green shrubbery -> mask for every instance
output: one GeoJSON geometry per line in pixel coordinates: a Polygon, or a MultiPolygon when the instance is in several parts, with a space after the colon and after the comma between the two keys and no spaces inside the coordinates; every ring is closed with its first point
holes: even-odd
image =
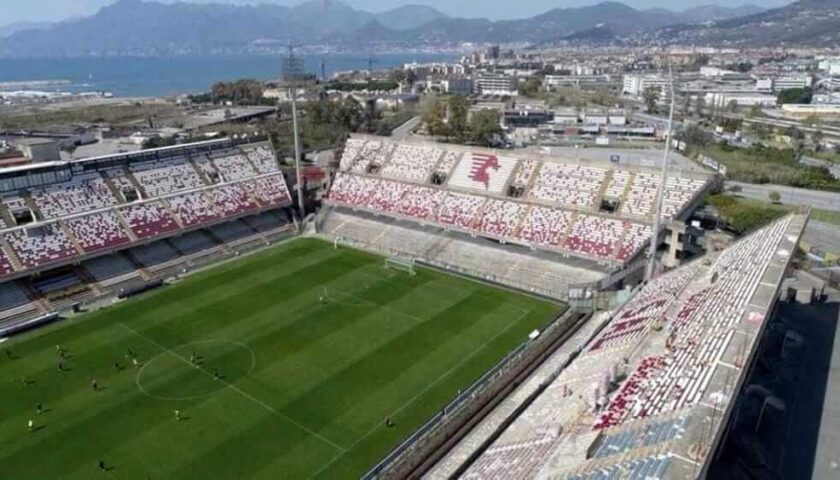
{"type": "Polygon", "coordinates": [[[721,217],[728,225],[731,230],[740,234],[746,233],[761,227],[786,214],[788,209],[780,205],[773,205],[742,199],[728,195],[710,195],[706,201],[717,209],[721,217]]]}

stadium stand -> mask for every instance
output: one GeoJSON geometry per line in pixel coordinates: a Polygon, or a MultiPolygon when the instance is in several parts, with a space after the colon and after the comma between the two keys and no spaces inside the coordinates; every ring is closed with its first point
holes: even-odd
{"type": "Polygon", "coordinates": [[[184,158],[173,158],[175,159],[158,160],[151,162],[134,163],[129,166],[136,179],[150,197],[156,197],[177,192],[199,188],[204,184],[193,166],[184,158]]]}
{"type": "Polygon", "coordinates": [[[84,251],[89,253],[101,249],[111,249],[129,243],[131,239],[124,230],[115,212],[107,211],[68,219],[66,224],[84,251]]]}
{"type": "MultiPolygon", "coordinates": [[[[197,143],[55,164],[31,177],[25,170],[0,173],[8,185],[14,185],[18,190],[2,192],[3,215],[12,219],[14,226],[3,220],[0,230],[0,286],[14,292],[12,279],[40,273],[35,294],[52,297],[47,304],[54,308],[61,308],[107,290],[125,290],[176,272],[164,264],[190,263],[202,256],[202,264],[233,254],[222,242],[255,239],[244,247],[264,245],[294,227],[285,217],[273,214],[272,210],[284,209],[291,203],[288,187],[270,148],[265,145],[237,147],[229,139],[197,143]],[[251,228],[239,218],[257,215],[258,231],[251,228]],[[173,236],[172,245],[159,241],[146,246],[137,244],[173,236]],[[54,273],[73,263],[80,272],[54,273]],[[137,264],[119,252],[130,251],[137,264]],[[85,286],[87,282],[98,284],[95,292],[85,286]],[[197,230],[211,227],[220,235],[197,230]]],[[[0,323],[46,312],[35,304],[8,305],[15,311],[7,316],[0,300],[0,323]]]]}
{"type": "MultiPolygon", "coordinates": [[[[804,215],[789,215],[714,253],[655,278],[612,314],[579,355],[552,376],[548,385],[507,424],[498,425],[499,434],[486,449],[480,450],[474,462],[460,454],[449,462],[463,467],[461,478],[569,478],[580,479],[629,478],[639,479],[696,478],[727,420],[733,398],[738,394],[769,312],[778,297],[781,282],[808,217],[804,215]]],[[[440,469],[428,478],[442,478],[444,470],[440,469]]]]}
{"type": "Polygon", "coordinates": [[[106,208],[113,205],[117,202],[105,181],[97,172],[80,174],[69,181],[54,185],[44,189],[36,189],[31,192],[32,197],[45,219],[52,219],[93,210],[106,208]]]}
{"type": "Polygon", "coordinates": [[[30,301],[25,292],[20,287],[17,282],[10,282],[0,283],[0,310],[6,310],[30,303],[30,301]]]}
{"type": "Polygon", "coordinates": [[[278,172],[279,168],[275,156],[268,147],[262,146],[245,151],[246,155],[250,160],[260,175],[278,172]]]}
{"type": "Polygon", "coordinates": [[[231,242],[251,236],[256,232],[246,224],[241,221],[234,221],[211,227],[210,231],[217,237],[224,242],[231,242]]]}
{"type": "Polygon", "coordinates": [[[2,233],[14,250],[24,267],[37,267],[65,260],[76,256],[79,252],[75,249],[64,231],[56,223],[52,223],[20,228],[2,233]]]}
{"type": "Polygon", "coordinates": [[[419,260],[443,269],[457,272],[511,286],[523,290],[557,298],[563,297],[571,283],[596,283],[604,274],[600,272],[559,262],[554,254],[546,252],[536,253],[524,248],[506,247],[500,244],[465,238],[432,226],[423,227],[411,223],[396,221],[389,222],[334,210],[326,219],[320,230],[325,235],[362,248],[372,249],[386,255],[398,255],[419,260]],[[495,261],[488,262],[489,257],[495,261]]]}
{"type": "MultiPolygon", "coordinates": [[[[546,157],[516,158],[443,145],[396,143],[377,137],[355,137],[348,140],[340,162],[341,168],[333,183],[326,200],[330,204],[448,228],[503,241],[575,256],[601,264],[622,265],[638,257],[653,234],[650,218],[655,208],[660,176],[652,172],[622,170],[613,165],[583,165],[546,157]],[[601,208],[604,200],[615,207],[605,211],[601,208]]],[[[695,202],[707,187],[708,179],[702,176],[687,178],[668,177],[663,212],[669,218],[676,218],[695,202]]]]}
{"type": "Polygon", "coordinates": [[[85,261],[82,265],[95,281],[105,281],[115,277],[135,272],[136,268],[122,253],[97,257],[85,261]]]}
{"type": "Polygon", "coordinates": [[[417,183],[423,183],[428,180],[444,151],[439,149],[426,146],[401,144],[397,146],[395,149],[390,162],[384,166],[380,173],[380,176],[417,183]]]}
{"type": "Polygon", "coordinates": [[[530,194],[532,198],[550,203],[582,208],[589,208],[594,205],[601,186],[606,176],[606,170],[601,168],[576,166],[553,163],[544,163],[538,175],[534,186],[530,194]]]}
{"type": "Polygon", "coordinates": [[[219,216],[214,209],[213,205],[203,191],[196,191],[180,195],[169,197],[166,200],[174,214],[180,219],[180,223],[185,227],[189,227],[209,223],[218,220],[219,216]]]}
{"type": "MultiPolygon", "coordinates": [[[[198,231],[193,231],[180,236],[172,237],[168,239],[177,250],[182,254],[187,255],[195,253],[203,250],[207,250],[215,246],[214,242],[204,232],[198,231]]],[[[276,222],[273,224],[267,225],[267,228],[276,228],[276,222]]]]}
{"type": "Polygon", "coordinates": [[[158,241],[150,244],[139,246],[131,249],[128,253],[142,265],[148,267],[173,260],[180,256],[178,251],[165,241],[158,241]]]}
{"type": "Polygon", "coordinates": [[[120,209],[120,214],[125,218],[127,223],[135,235],[139,238],[156,237],[178,229],[179,227],[173,217],[167,212],[162,203],[158,202],[146,203],[126,206],[120,209]]]}
{"type": "Polygon", "coordinates": [[[230,182],[242,180],[254,177],[258,175],[257,171],[244,155],[239,154],[215,158],[214,161],[222,177],[226,182],[230,182]]]}

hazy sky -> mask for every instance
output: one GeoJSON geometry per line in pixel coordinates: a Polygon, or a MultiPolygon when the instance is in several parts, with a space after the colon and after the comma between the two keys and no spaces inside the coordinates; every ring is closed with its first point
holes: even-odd
{"type": "MultiPolygon", "coordinates": [[[[430,5],[448,14],[469,17],[484,17],[494,19],[527,17],[558,7],[587,5],[597,3],[601,0],[401,0],[344,0],[349,4],[357,8],[373,11],[381,11],[405,4],[418,3],[430,5]]],[[[56,21],[72,17],[90,15],[103,6],[112,3],[116,0],[0,0],[0,26],[23,21],[56,21]]],[[[623,2],[637,8],[662,7],[681,9],[709,3],[724,5],[751,3],[768,7],[773,7],[789,3],[789,0],[626,0],[623,2]]],[[[243,4],[250,3],[276,3],[290,5],[300,3],[300,0],[190,0],[194,2],[243,4]]],[[[157,0],[166,3],[171,3],[177,0],[157,0]]]]}

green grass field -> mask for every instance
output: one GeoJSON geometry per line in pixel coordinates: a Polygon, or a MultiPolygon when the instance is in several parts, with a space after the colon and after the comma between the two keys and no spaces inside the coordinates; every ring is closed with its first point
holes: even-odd
{"type": "Polygon", "coordinates": [[[176,478],[351,478],[363,473],[452,398],[563,307],[423,268],[415,276],[383,268],[383,258],[310,239],[303,238],[197,274],[178,284],[1,343],[0,364],[0,479],[176,478]],[[58,371],[58,345],[67,350],[64,371],[58,371]],[[97,463],[102,458],[111,470],[100,473],[97,463]],[[129,349],[137,356],[137,367],[128,360],[129,349]],[[397,424],[389,429],[383,422],[389,416],[397,424]],[[28,432],[28,420],[35,420],[35,432],[28,432]],[[93,378],[101,385],[97,392],[91,386],[93,378]],[[37,403],[43,404],[43,414],[35,413],[37,403]]]}

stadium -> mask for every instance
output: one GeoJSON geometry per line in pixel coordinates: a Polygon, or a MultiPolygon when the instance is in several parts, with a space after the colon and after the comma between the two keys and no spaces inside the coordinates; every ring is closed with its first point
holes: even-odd
{"type": "Polygon", "coordinates": [[[664,177],[659,167],[582,154],[568,157],[355,135],[344,144],[316,211],[302,220],[292,201],[294,171],[283,171],[269,143],[247,143],[226,139],[82,160],[17,167],[0,172],[0,336],[4,337],[0,471],[12,478],[85,478],[105,474],[128,478],[702,478],[726,434],[807,220],[807,212],[788,215],[742,238],[691,257],[686,222],[717,179],[702,172],[676,169],[664,177]],[[654,276],[646,280],[650,243],[656,244],[654,276]]]}

